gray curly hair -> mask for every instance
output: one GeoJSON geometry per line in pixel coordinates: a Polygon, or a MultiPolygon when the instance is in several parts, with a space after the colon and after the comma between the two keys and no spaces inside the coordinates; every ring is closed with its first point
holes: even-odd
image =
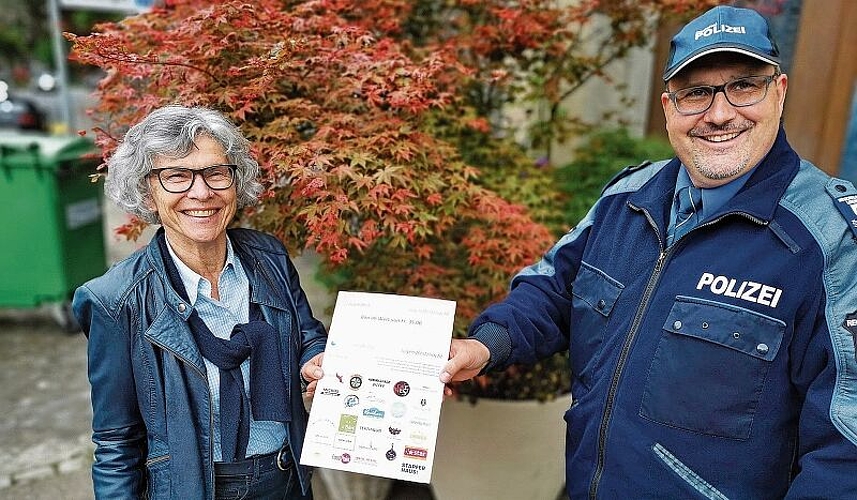
{"type": "Polygon", "coordinates": [[[223,147],[229,162],[237,165],[236,180],[237,204],[238,208],[255,205],[263,188],[258,181],[259,165],[249,152],[250,143],[241,133],[238,128],[217,111],[201,107],[188,107],[177,105],[169,105],[153,111],[140,122],[129,129],[121,143],[107,161],[108,169],[104,187],[106,196],[127,212],[150,224],[161,224],[157,212],[151,210],[147,202],[151,194],[147,178],[153,167],[153,159],[159,155],[173,156],[181,158],[191,153],[196,138],[203,136],[211,137],[223,147]]]}

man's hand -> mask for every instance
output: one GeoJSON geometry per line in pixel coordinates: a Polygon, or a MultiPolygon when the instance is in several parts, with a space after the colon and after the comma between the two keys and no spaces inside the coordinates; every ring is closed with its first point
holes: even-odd
{"type": "MultiPolygon", "coordinates": [[[[490,359],[490,353],[487,347],[476,339],[465,339],[453,338],[450,347],[449,360],[445,365],[439,377],[444,384],[455,381],[462,381],[470,379],[477,375],[487,364],[490,359]]],[[[447,388],[445,392],[449,396],[452,392],[447,388]]]]}
{"type": "Polygon", "coordinates": [[[312,358],[306,363],[302,367],[300,372],[301,376],[307,383],[305,395],[307,397],[313,397],[317,385],[317,381],[323,377],[324,373],[321,367],[324,353],[322,352],[312,358]]]}

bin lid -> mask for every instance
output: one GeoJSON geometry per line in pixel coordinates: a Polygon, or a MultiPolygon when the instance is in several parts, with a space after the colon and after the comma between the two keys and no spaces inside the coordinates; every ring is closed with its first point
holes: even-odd
{"type": "Polygon", "coordinates": [[[80,136],[53,136],[42,133],[11,131],[1,131],[0,136],[0,166],[17,167],[27,167],[56,168],[61,162],[78,159],[86,154],[99,152],[91,139],[80,136]]]}

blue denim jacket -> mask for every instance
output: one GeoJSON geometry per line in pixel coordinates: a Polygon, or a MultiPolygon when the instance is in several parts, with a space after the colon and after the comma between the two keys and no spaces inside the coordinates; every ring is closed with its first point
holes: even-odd
{"type": "MultiPolygon", "coordinates": [[[[111,268],[107,273],[81,286],[74,295],[73,310],[88,339],[88,358],[93,410],[93,440],[96,445],[93,479],[96,498],[211,499],[214,494],[211,401],[203,360],[186,322],[192,310],[170,285],[163,266],[164,258],[154,240],[146,247],[111,268]]],[[[300,366],[325,348],[326,334],[323,324],[316,320],[300,285],[298,275],[282,243],[270,236],[247,229],[232,229],[228,233],[251,283],[251,302],[259,304],[267,321],[281,333],[282,375],[288,383],[292,420],[287,424],[292,455],[299,458],[306,429],[306,415],[301,394],[300,366]]],[[[309,487],[309,469],[300,465],[297,472],[304,491],[309,487]]]]}

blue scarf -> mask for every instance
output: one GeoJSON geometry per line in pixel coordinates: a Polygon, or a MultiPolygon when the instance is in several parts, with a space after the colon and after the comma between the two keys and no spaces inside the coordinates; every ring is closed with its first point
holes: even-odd
{"type": "MultiPolygon", "coordinates": [[[[278,332],[265,321],[259,304],[250,302],[250,322],[235,326],[228,340],[216,337],[194,309],[188,319],[189,328],[203,357],[218,367],[220,374],[220,434],[223,462],[240,461],[245,458],[249,438],[250,408],[254,420],[288,422],[290,418],[287,387],[283,376],[278,332]],[[250,362],[250,397],[245,393],[243,376],[240,366],[249,356],[250,362]]],[[[183,299],[189,303],[188,295],[175,264],[168,251],[164,234],[161,230],[157,236],[166,271],[172,286],[183,299]]]]}

